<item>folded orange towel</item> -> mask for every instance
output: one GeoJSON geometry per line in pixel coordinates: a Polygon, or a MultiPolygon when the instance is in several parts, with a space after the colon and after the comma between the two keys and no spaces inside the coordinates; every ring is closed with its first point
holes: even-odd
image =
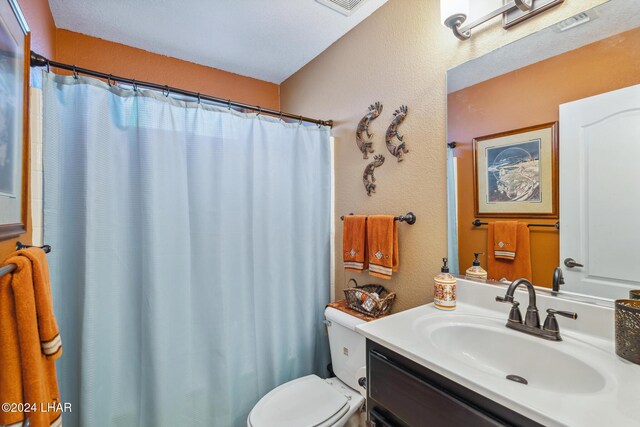
{"type": "Polygon", "coordinates": [[[501,259],[513,260],[516,256],[517,244],[517,235],[518,221],[496,221],[494,224],[494,238],[489,242],[493,242],[493,251],[496,258],[501,259]]]}
{"type": "Polygon", "coordinates": [[[22,420],[28,418],[32,427],[45,427],[61,425],[60,399],[54,361],[62,354],[60,338],[53,311],[46,258],[43,251],[38,248],[31,248],[13,253],[2,265],[16,264],[17,268],[10,274],[6,274],[0,278],[0,355],[0,402],[11,404],[29,405],[28,411],[22,412],[0,411],[0,425],[20,425],[22,420]]]}
{"type": "Polygon", "coordinates": [[[520,278],[525,278],[532,281],[532,273],[530,249],[530,238],[528,225],[524,223],[517,223],[517,245],[514,250],[515,254],[515,258],[511,260],[507,259],[500,259],[494,254],[493,247],[493,243],[495,240],[495,227],[493,223],[489,223],[488,228],[488,251],[487,256],[488,266],[487,270],[489,279],[500,280],[504,278],[511,281],[520,278]]]}
{"type": "Polygon", "coordinates": [[[374,215],[368,217],[367,230],[367,239],[369,266],[369,274],[381,278],[390,279],[393,272],[397,271],[399,262],[397,224],[394,216],[386,215],[374,215]]]}
{"type": "Polygon", "coordinates": [[[344,217],[343,232],[343,257],[344,267],[346,271],[361,272],[368,267],[368,262],[366,254],[366,216],[354,215],[349,215],[344,217]]]}

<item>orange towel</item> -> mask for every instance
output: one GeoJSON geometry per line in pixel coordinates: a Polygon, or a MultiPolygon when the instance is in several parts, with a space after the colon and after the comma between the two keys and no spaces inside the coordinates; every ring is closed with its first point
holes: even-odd
{"type": "Polygon", "coordinates": [[[493,251],[496,259],[501,259],[512,260],[516,258],[517,244],[517,238],[518,222],[514,221],[496,221],[494,224],[494,237],[488,242],[493,243],[493,251]]]}
{"type": "Polygon", "coordinates": [[[517,223],[517,246],[515,249],[515,258],[512,260],[502,259],[498,259],[493,250],[493,243],[495,240],[495,227],[493,223],[489,223],[488,228],[488,251],[487,255],[488,265],[488,277],[497,280],[504,278],[508,280],[514,280],[520,278],[525,278],[532,281],[532,272],[530,250],[530,239],[528,226],[524,223],[517,223]]]}
{"type": "Polygon", "coordinates": [[[398,241],[397,224],[394,216],[384,215],[374,215],[368,217],[367,230],[369,269],[369,274],[381,278],[390,279],[393,272],[397,271],[399,262],[398,257],[398,241]]]}
{"type": "Polygon", "coordinates": [[[343,234],[343,257],[344,267],[346,271],[361,272],[368,267],[368,262],[366,254],[366,216],[354,215],[349,215],[344,217],[343,234]]]}
{"type": "Polygon", "coordinates": [[[44,252],[38,248],[31,248],[13,253],[3,264],[16,263],[16,270],[0,278],[0,350],[0,402],[12,404],[29,405],[28,411],[22,412],[0,411],[0,425],[19,425],[24,418],[28,418],[32,427],[61,426],[61,406],[54,361],[62,354],[60,338],[53,311],[47,264],[44,252]]]}

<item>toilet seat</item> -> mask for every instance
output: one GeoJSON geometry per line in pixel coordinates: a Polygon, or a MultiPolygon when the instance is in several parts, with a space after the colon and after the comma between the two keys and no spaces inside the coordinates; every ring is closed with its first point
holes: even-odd
{"type": "Polygon", "coordinates": [[[331,426],[350,410],[349,399],[338,391],[324,380],[315,375],[309,375],[281,385],[267,394],[258,402],[249,415],[248,424],[252,427],[320,427],[331,426]]]}

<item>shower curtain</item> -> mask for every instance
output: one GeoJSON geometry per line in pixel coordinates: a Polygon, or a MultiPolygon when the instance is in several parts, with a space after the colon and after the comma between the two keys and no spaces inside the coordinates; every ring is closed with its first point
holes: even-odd
{"type": "Polygon", "coordinates": [[[72,403],[72,412],[64,414],[64,425],[88,427],[245,426],[247,414],[260,397],[277,385],[306,374],[326,375],[328,344],[322,324],[324,306],[330,299],[330,149],[329,128],[285,123],[273,118],[172,99],[159,93],[121,88],[93,79],[43,73],[44,109],[45,243],[53,245],[50,262],[54,302],[63,342],[63,357],[57,362],[62,401],[72,403]]]}

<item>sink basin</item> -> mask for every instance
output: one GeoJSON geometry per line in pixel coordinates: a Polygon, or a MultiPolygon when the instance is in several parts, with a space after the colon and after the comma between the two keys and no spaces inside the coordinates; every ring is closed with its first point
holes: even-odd
{"type": "Polygon", "coordinates": [[[576,340],[567,340],[559,342],[548,341],[506,328],[503,322],[496,319],[479,316],[454,315],[445,317],[433,317],[429,319],[420,319],[413,325],[418,335],[426,338],[425,345],[431,346],[448,357],[460,363],[489,375],[509,381],[506,376],[515,376],[516,380],[524,379],[528,384],[521,387],[530,387],[558,393],[583,394],[594,393],[603,389],[606,384],[605,377],[589,362],[591,353],[599,353],[598,349],[591,347],[576,340]]]}

